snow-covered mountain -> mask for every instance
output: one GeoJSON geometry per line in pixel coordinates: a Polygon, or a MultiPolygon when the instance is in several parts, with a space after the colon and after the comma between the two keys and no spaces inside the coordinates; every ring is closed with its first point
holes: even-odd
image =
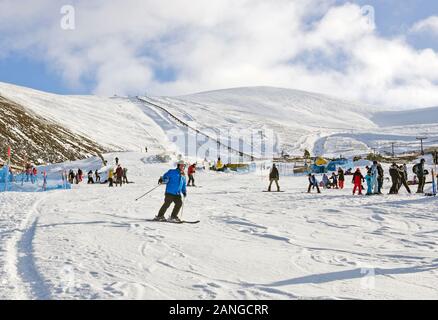
{"type": "Polygon", "coordinates": [[[112,151],[140,151],[148,147],[149,151],[155,153],[164,152],[198,158],[224,156],[239,157],[239,151],[261,158],[279,155],[282,151],[292,155],[301,155],[306,148],[316,155],[335,156],[349,156],[368,153],[375,148],[380,151],[390,151],[391,142],[395,142],[396,152],[419,149],[415,136],[422,135],[429,137],[425,144],[435,145],[438,138],[438,121],[436,115],[437,109],[430,109],[395,112],[364,104],[342,100],[324,95],[287,89],[263,87],[239,88],[207,92],[177,97],[131,97],[61,96],[6,84],[0,83],[0,95],[32,113],[91,141],[101,149],[112,151]]]}
{"type": "MultiPolygon", "coordinates": [[[[112,151],[121,151],[125,150],[136,151],[144,150],[147,145],[151,151],[161,150],[161,148],[166,147],[166,139],[159,126],[146,115],[137,104],[123,98],[108,98],[92,96],[64,96],[47,93],[4,83],[0,83],[0,95],[22,108],[27,114],[31,114],[56,124],[66,130],[91,141],[101,149],[112,151]]],[[[3,122],[10,123],[9,127],[13,128],[13,119],[4,116],[3,122]]],[[[27,139],[31,145],[37,146],[39,141],[31,138],[27,139]]],[[[68,159],[83,158],[83,154],[78,151],[78,157],[67,157],[68,159]]],[[[9,142],[2,137],[1,144],[5,145],[9,142]]],[[[41,153],[40,158],[46,161],[50,160],[41,153]]],[[[90,154],[93,149],[89,148],[90,154]]]]}
{"type": "MultiPolygon", "coordinates": [[[[340,132],[350,132],[354,130],[373,131],[377,129],[376,124],[370,119],[373,113],[379,111],[376,107],[337,99],[323,95],[293,90],[267,87],[250,87],[215,91],[174,98],[156,98],[155,100],[182,118],[204,130],[211,128],[233,129],[243,134],[247,142],[250,138],[244,134],[249,128],[256,132],[268,129],[272,130],[277,140],[275,153],[280,154],[282,150],[289,154],[302,155],[305,148],[321,155],[331,150],[320,149],[317,142],[324,138],[340,132]]],[[[351,143],[347,146],[351,149],[351,143]]]]}

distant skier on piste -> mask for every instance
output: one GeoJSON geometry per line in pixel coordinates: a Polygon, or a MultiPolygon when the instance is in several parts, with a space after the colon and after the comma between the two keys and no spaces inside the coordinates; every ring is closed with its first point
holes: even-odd
{"type": "Polygon", "coordinates": [[[425,159],[421,159],[420,163],[414,165],[413,170],[414,174],[417,176],[418,180],[418,186],[417,193],[422,194],[424,191],[425,182],[426,178],[424,174],[425,168],[425,159]]]}
{"type": "Polygon", "coordinates": [[[177,163],[177,168],[169,171],[159,179],[159,184],[166,184],[166,188],[165,197],[164,203],[154,221],[166,221],[165,217],[165,213],[172,203],[176,204],[171,215],[170,222],[181,222],[178,216],[183,204],[182,196],[187,197],[187,190],[186,188],[187,184],[185,174],[185,164],[182,160],[177,163]]]}
{"type": "Polygon", "coordinates": [[[189,166],[188,171],[188,178],[189,176],[188,186],[192,186],[195,187],[195,181],[194,176],[196,172],[196,163],[189,166]]]}
{"type": "Polygon", "coordinates": [[[279,176],[279,172],[276,166],[276,164],[273,164],[273,166],[269,176],[270,182],[268,189],[268,192],[271,192],[271,188],[274,181],[275,182],[277,187],[277,192],[280,192],[280,187],[278,182],[280,178],[279,176]]]}
{"type": "Polygon", "coordinates": [[[318,182],[315,175],[309,174],[308,177],[309,185],[308,189],[308,193],[311,193],[312,189],[316,188],[318,193],[321,193],[320,189],[318,185],[318,182]]]}

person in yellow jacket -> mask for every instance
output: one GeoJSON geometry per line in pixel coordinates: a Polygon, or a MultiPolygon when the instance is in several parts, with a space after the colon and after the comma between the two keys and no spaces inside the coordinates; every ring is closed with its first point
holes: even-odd
{"type": "Polygon", "coordinates": [[[224,167],[223,162],[222,164],[221,158],[218,158],[218,160],[216,164],[216,170],[219,171],[223,171],[224,167]]]}
{"type": "Polygon", "coordinates": [[[108,175],[108,177],[109,187],[113,187],[114,177],[114,173],[113,168],[110,168],[108,175]]]}

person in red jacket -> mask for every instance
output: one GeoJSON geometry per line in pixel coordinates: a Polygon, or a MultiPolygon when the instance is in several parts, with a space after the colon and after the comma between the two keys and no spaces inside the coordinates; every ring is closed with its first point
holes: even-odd
{"type": "Polygon", "coordinates": [[[189,176],[188,185],[186,186],[191,186],[195,187],[195,183],[194,176],[196,172],[196,164],[192,164],[188,169],[188,178],[189,176]]]}
{"type": "Polygon", "coordinates": [[[352,182],[354,183],[353,195],[355,195],[357,188],[359,191],[359,195],[362,195],[362,183],[364,182],[364,178],[359,168],[358,168],[355,173],[354,173],[352,182]]]}
{"type": "Polygon", "coordinates": [[[33,167],[31,175],[31,180],[32,184],[36,182],[37,180],[37,176],[38,172],[36,167],[33,167]]]}

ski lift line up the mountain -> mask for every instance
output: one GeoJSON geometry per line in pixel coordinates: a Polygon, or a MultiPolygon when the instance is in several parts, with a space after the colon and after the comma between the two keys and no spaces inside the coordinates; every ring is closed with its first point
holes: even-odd
{"type": "Polygon", "coordinates": [[[173,119],[178,123],[187,128],[205,137],[210,140],[214,141],[215,142],[220,146],[239,155],[240,156],[244,156],[252,160],[252,159],[257,160],[262,160],[258,158],[243,152],[235,149],[210,136],[209,135],[202,132],[198,129],[196,129],[192,127],[174,115],[165,108],[147,100],[147,99],[139,97],[137,97],[138,100],[160,109],[166,113],[173,119]]]}

